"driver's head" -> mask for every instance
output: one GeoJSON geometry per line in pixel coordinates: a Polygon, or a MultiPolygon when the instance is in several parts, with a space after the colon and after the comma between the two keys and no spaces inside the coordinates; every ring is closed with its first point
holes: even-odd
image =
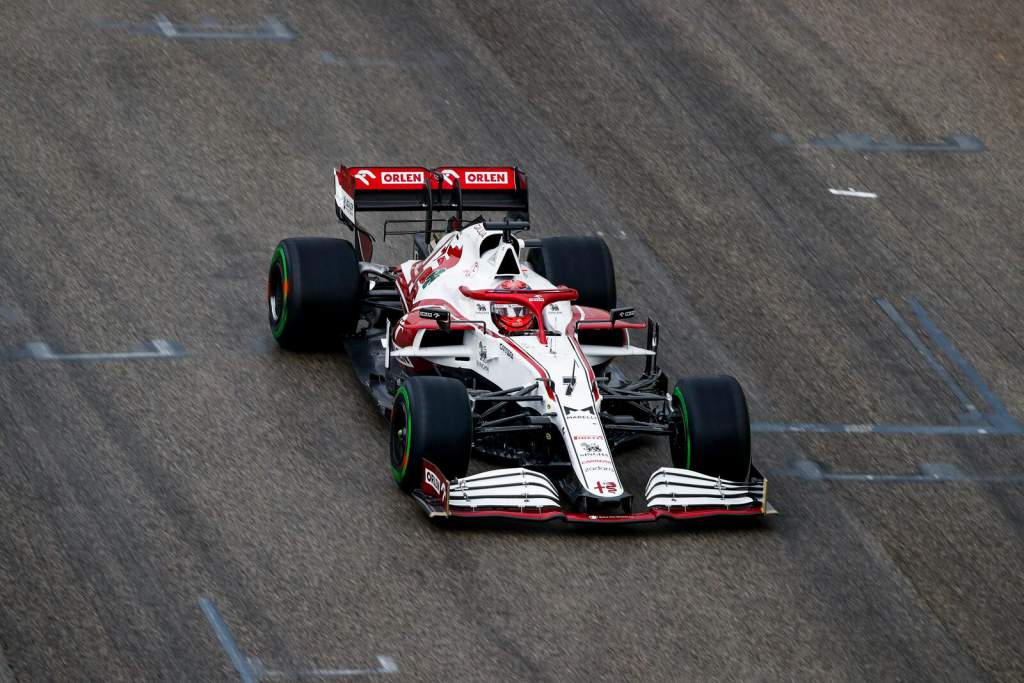
{"type": "MultiPolygon", "coordinates": [[[[521,332],[531,329],[535,326],[534,314],[525,306],[520,304],[495,302],[491,304],[491,312],[493,321],[500,330],[505,333],[512,333],[521,332]]],[[[497,289],[513,291],[524,291],[530,289],[524,281],[512,279],[498,283],[497,289]]]]}

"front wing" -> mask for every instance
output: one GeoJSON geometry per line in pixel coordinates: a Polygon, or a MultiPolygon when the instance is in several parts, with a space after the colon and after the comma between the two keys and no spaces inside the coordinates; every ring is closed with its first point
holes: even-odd
{"type": "Polygon", "coordinates": [[[499,469],[448,481],[433,463],[425,460],[423,483],[412,495],[431,519],[510,519],[541,522],[558,520],[571,523],[627,524],[655,522],[662,519],[683,520],[719,516],[763,516],[777,512],[767,503],[767,481],[755,468],[749,482],[733,482],[682,469],[663,467],[653,473],[646,487],[647,511],[626,514],[591,514],[562,509],[556,486],[544,474],[524,468],[499,469]]]}

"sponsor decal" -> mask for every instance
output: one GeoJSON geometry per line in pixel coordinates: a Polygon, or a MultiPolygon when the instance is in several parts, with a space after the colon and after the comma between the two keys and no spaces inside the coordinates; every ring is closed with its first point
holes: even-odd
{"type": "Polygon", "coordinates": [[[458,237],[453,239],[442,249],[438,253],[430,263],[429,265],[447,269],[454,267],[461,257],[463,250],[459,241],[458,237]]]}
{"type": "Polygon", "coordinates": [[[426,493],[432,493],[438,497],[443,499],[446,486],[441,480],[441,478],[429,467],[424,467],[424,485],[427,490],[426,493]]]}
{"type": "Polygon", "coordinates": [[[475,304],[476,312],[479,313],[486,313],[488,309],[487,308],[486,304],[480,303],[479,302],[475,304]]]}
{"type": "Polygon", "coordinates": [[[463,183],[466,185],[481,184],[508,184],[508,171],[464,171],[463,183]]]}
{"type": "Polygon", "coordinates": [[[450,184],[454,184],[454,180],[455,181],[459,179],[459,174],[455,170],[449,169],[442,169],[441,172],[444,181],[450,184]]]}
{"type": "Polygon", "coordinates": [[[369,179],[374,179],[377,177],[373,171],[367,169],[363,169],[354,174],[355,179],[363,184],[368,186],[371,184],[369,179]]]}
{"type": "Polygon", "coordinates": [[[423,171],[383,171],[381,174],[381,183],[385,185],[412,184],[423,184],[423,171]]]}
{"type": "Polygon", "coordinates": [[[594,486],[597,491],[602,494],[608,493],[609,494],[613,494],[617,493],[618,487],[615,482],[602,482],[598,481],[594,486]]]}
{"type": "Polygon", "coordinates": [[[424,289],[448,269],[442,268],[437,270],[430,273],[422,280],[420,284],[420,288],[424,289]]]}
{"type": "Polygon", "coordinates": [[[605,462],[603,463],[597,463],[581,464],[581,468],[584,473],[589,474],[603,472],[614,473],[614,468],[605,462]]]}
{"type": "Polygon", "coordinates": [[[351,221],[355,222],[355,207],[353,198],[338,185],[336,196],[336,201],[343,215],[351,221]]]}
{"type": "Polygon", "coordinates": [[[528,301],[535,302],[543,302],[545,298],[539,295],[536,295],[529,297],[528,301]]]}
{"type": "Polygon", "coordinates": [[[499,344],[499,348],[509,359],[513,359],[513,355],[511,351],[503,344],[499,344]]]}
{"type": "Polygon", "coordinates": [[[599,445],[595,443],[588,443],[590,442],[581,444],[581,449],[586,453],[592,454],[599,453],[603,453],[604,449],[599,445]]]}
{"type": "Polygon", "coordinates": [[[488,359],[487,350],[485,345],[483,341],[478,341],[478,349],[479,357],[480,361],[485,361],[488,359]]]}
{"type": "Polygon", "coordinates": [[[567,419],[575,420],[584,419],[593,421],[594,417],[593,408],[575,409],[569,408],[565,408],[566,416],[567,419]]]}
{"type": "Polygon", "coordinates": [[[605,438],[599,435],[574,435],[573,438],[574,441],[593,441],[604,442],[605,438]]]}

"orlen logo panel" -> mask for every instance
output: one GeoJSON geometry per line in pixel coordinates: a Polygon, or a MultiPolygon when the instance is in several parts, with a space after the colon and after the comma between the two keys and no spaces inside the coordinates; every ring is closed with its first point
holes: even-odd
{"type": "Polygon", "coordinates": [[[463,185],[499,184],[508,184],[508,171],[463,171],[463,185]]]}
{"type": "Polygon", "coordinates": [[[423,184],[424,180],[422,171],[382,171],[380,180],[382,184],[386,185],[423,184]]]}
{"type": "MultiPolygon", "coordinates": [[[[445,490],[445,485],[434,471],[428,467],[424,469],[424,482],[425,486],[430,488],[435,495],[439,498],[444,498],[445,490]]],[[[426,491],[429,493],[432,491],[426,491]]]]}

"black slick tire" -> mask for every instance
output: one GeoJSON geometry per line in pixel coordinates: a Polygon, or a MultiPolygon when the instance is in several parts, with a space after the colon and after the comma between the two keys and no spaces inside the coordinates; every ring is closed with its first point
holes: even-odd
{"type": "Polygon", "coordinates": [[[528,256],[528,262],[534,270],[557,286],[563,285],[576,289],[580,295],[575,304],[608,310],[616,307],[616,286],[613,260],[606,244],[601,238],[592,236],[562,236],[542,239],[540,247],[532,250],[528,256]]]}
{"type": "Polygon", "coordinates": [[[273,254],[268,277],[267,294],[268,316],[272,334],[281,347],[291,350],[329,350],[337,347],[343,337],[354,332],[359,315],[363,283],[355,250],[350,242],[343,239],[308,237],[285,239],[279,243],[273,254]]]}
{"type": "Polygon", "coordinates": [[[672,393],[673,415],[670,445],[673,466],[732,481],[748,481],[751,469],[749,416],[744,393],[738,381],[729,376],[687,378],[677,383],[672,393]]]}
{"type": "Polygon", "coordinates": [[[423,477],[423,459],[431,461],[449,480],[465,476],[468,470],[472,440],[472,417],[469,397],[464,385],[456,379],[432,376],[414,376],[407,379],[396,393],[391,412],[390,441],[390,460],[392,475],[399,487],[407,493],[419,487],[423,477]]]}

